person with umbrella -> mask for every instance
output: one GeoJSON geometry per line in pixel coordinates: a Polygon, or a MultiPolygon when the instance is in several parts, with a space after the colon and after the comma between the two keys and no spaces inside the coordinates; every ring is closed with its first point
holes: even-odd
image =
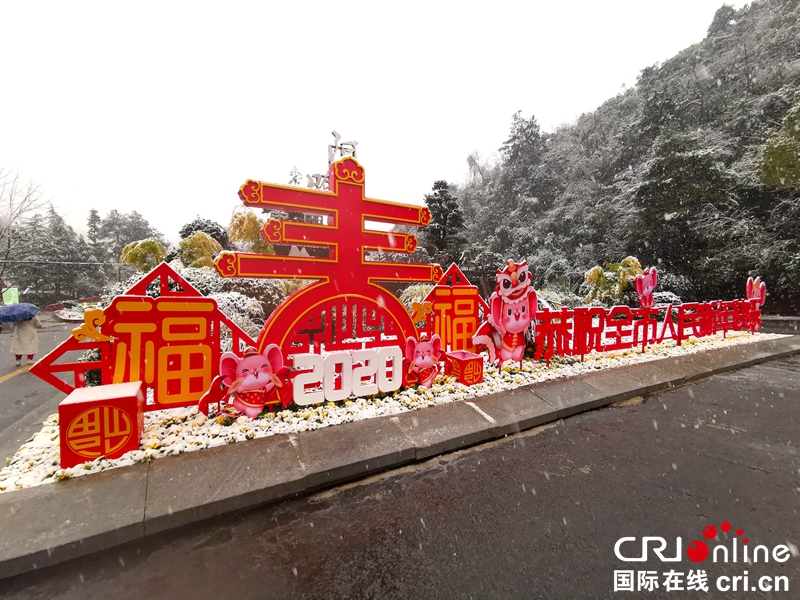
{"type": "Polygon", "coordinates": [[[15,355],[16,361],[16,366],[20,366],[23,353],[27,355],[28,364],[32,364],[34,356],[38,351],[38,338],[36,330],[42,326],[37,314],[40,310],[33,304],[23,303],[0,306],[0,322],[13,322],[15,325],[13,339],[11,346],[11,353],[15,355]]]}

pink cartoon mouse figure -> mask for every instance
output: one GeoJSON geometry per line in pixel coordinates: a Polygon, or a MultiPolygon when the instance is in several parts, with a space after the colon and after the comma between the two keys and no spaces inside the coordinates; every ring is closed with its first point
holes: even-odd
{"type": "Polygon", "coordinates": [[[639,303],[642,308],[653,308],[655,304],[652,294],[657,284],[658,278],[655,267],[650,267],[649,269],[645,269],[642,274],[637,275],[635,279],[636,290],[639,295],[639,303]]]}
{"type": "Polygon", "coordinates": [[[434,335],[429,342],[424,336],[419,342],[413,337],[407,337],[403,367],[403,382],[406,387],[416,383],[425,387],[430,387],[433,381],[440,371],[441,349],[441,340],[439,335],[434,335]]]}
{"type": "Polygon", "coordinates": [[[473,344],[486,346],[489,353],[490,362],[512,360],[521,362],[525,349],[525,332],[533,322],[537,306],[537,294],[531,286],[531,278],[526,261],[516,264],[513,260],[509,260],[505,268],[497,271],[495,290],[490,299],[490,313],[487,320],[478,329],[472,338],[473,344]]]}
{"type": "Polygon", "coordinates": [[[284,366],[282,352],[276,344],[270,344],[260,355],[254,347],[246,349],[241,359],[232,352],[226,352],[220,358],[220,374],[223,378],[223,384],[227,387],[226,396],[233,395],[233,407],[251,418],[256,418],[268,405],[271,411],[276,404],[282,404],[285,408],[291,400],[291,387],[288,383],[289,368],[284,366]]]}
{"type": "Polygon", "coordinates": [[[764,305],[766,298],[766,284],[760,280],[759,276],[755,280],[751,277],[749,277],[746,286],[746,298],[749,300],[753,300],[759,306],[764,305]]]}

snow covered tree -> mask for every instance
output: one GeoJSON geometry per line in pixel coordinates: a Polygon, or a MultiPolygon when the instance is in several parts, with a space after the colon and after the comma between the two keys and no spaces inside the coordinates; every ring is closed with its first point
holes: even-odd
{"type": "Polygon", "coordinates": [[[203,218],[198,215],[193,220],[181,227],[179,234],[181,240],[188,238],[197,231],[203,232],[212,238],[224,249],[230,249],[230,243],[226,229],[212,220],[203,218]]]}
{"type": "Polygon", "coordinates": [[[725,4],[716,11],[711,24],[708,29],[708,37],[722,35],[729,31],[732,26],[735,22],[736,13],[736,9],[730,5],[725,4]]]}
{"type": "Polygon", "coordinates": [[[649,264],[663,264],[677,274],[687,275],[696,272],[698,262],[706,251],[706,232],[695,228],[697,217],[707,205],[716,210],[724,210],[732,199],[733,180],[724,167],[717,162],[710,151],[700,147],[698,140],[694,136],[677,133],[660,139],[655,148],[655,156],[649,163],[642,182],[633,198],[639,210],[639,218],[636,227],[638,254],[649,264]]]}
{"type": "Polygon", "coordinates": [[[500,149],[506,174],[510,180],[517,182],[527,180],[531,174],[531,170],[540,164],[544,150],[545,138],[542,134],[539,125],[534,116],[527,120],[523,117],[521,111],[517,111],[512,117],[512,122],[509,137],[505,140],[500,149]]]}
{"type": "Polygon", "coordinates": [[[79,265],[86,257],[82,256],[78,243],[78,237],[75,232],[55,210],[51,205],[46,215],[46,242],[50,249],[50,264],[46,281],[54,292],[56,297],[69,296],[74,287],[75,282],[84,274],[86,265],[79,265]]]}
{"type": "Polygon", "coordinates": [[[44,199],[41,187],[33,181],[24,181],[19,174],[0,166],[0,260],[0,287],[0,293],[6,289],[11,281],[9,274],[17,270],[19,265],[13,261],[26,260],[33,250],[33,245],[39,234],[36,230],[30,227],[31,222],[39,220],[38,213],[48,205],[48,201],[44,199]]]}
{"type": "Polygon", "coordinates": [[[549,205],[554,189],[550,171],[544,163],[544,158],[548,136],[542,133],[539,125],[534,116],[524,119],[519,111],[513,115],[509,136],[500,148],[503,169],[501,174],[499,192],[493,199],[494,207],[508,214],[516,208],[521,198],[536,198],[543,208],[549,205]]]}
{"type": "Polygon", "coordinates": [[[465,223],[463,211],[458,201],[450,192],[450,187],[446,181],[440,180],[433,184],[433,193],[424,195],[424,200],[431,213],[431,222],[423,231],[421,235],[423,244],[430,254],[437,261],[446,265],[459,259],[465,243],[464,235],[465,223]]]}
{"type": "Polygon", "coordinates": [[[22,261],[15,266],[14,273],[15,281],[20,288],[23,301],[44,305],[59,301],[77,298],[97,293],[105,282],[97,277],[98,265],[85,238],[77,235],[52,206],[43,214],[37,214],[26,226],[21,234],[29,240],[28,251],[22,261]]]}
{"type": "Polygon", "coordinates": [[[246,208],[238,210],[233,214],[229,225],[227,231],[230,241],[240,245],[241,249],[246,252],[250,252],[258,254],[275,254],[272,246],[264,241],[260,234],[262,228],[265,222],[255,214],[252,210],[246,208]]]}
{"type": "Polygon", "coordinates": [[[163,245],[158,241],[151,239],[145,239],[128,244],[123,249],[120,255],[119,261],[124,264],[132,267],[144,272],[148,272],[167,259],[167,253],[163,245]]]}
{"type": "Polygon", "coordinates": [[[100,227],[100,233],[103,243],[109,254],[108,262],[116,262],[125,247],[132,242],[149,239],[154,240],[164,247],[168,245],[163,235],[149,224],[142,215],[135,211],[128,213],[121,213],[114,209],[102,220],[100,227]]]}
{"type": "Polygon", "coordinates": [[[49,262],[53,261],[52,247],[46,235],[47,227],[45,217],[40,213],[36,213],[27,220],[18,233],[19,237],[25,240],[26,251],[20,261],[14,264],[13,273],[14,281],[19,288],[24,301],[39,304],[42,297],[50,297],[48,286],[49,262]]]}
{"type": "Polygon", "coordinates": [[[760,166],[761,179],[768,187],[778,189],[800,189],[800,104],[796,104],[788,113],[779,131],[767,140],[760,166]]]}
{"type": "Polygon", "coordinates": [[[108,259],[108,253],[102,244],[101,233],[102,219],[98,211],[94,208],[90,210],[87,222],[87,230],[88,246],[90,254],[93,260],[98,263],[97,269],[94,276],[100,285],[104,285],[107,277],[105,263],[108,259]]]}
{"type": "Polygon", "coordinates": [[[192,267],[213,267],[213,257],[222,250],[222,246],[208,234],[202,231],[196,231],[180,241],[179,246],[182,261],[185,266],[192,267]]]}
{"type": "Polygon", "coordinates": [[[96,209],[92,208],[89,213],[87,221],[88,234],[87,235],[88,239],[91,244],[97,244],[100,237],[101,226],[102,220],[99,213],[96,209]]]}

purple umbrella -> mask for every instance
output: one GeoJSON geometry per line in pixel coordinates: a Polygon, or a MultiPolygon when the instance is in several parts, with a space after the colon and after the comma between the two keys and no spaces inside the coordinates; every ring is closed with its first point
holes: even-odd
{"type": "Polygon", "coordinates": [[[39,312],[39,308],[33,304],[25,303],[13,304],[0,306],[0,322],[17,322],[32,318],[35,315],[39,312]]]}

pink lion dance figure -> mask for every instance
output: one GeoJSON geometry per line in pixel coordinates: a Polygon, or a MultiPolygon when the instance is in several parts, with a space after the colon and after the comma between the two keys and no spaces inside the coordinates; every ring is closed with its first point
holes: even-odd
{"type": "Polygon", "coordinates": [[[511,360],[521,361],[525,350],[525,332],[533,321],[537,306],[537,294],[531,286],[531,278],[526,261],[516,264],[510,259],[505,268],[497,271],[495,290],[490,299],[490,313],[487,319],[478,329],[471,340],[475,345],[486,345],[491,362],[511,360]]]}
{"type": "Polygon", "coordinates": [[[655,304],[652,294],[657,284],[658,278],[655,267],[650,267],[649,269],[645,269],[642,274],[637,275],[635,279],[636,292],[640,295],[639,303],[642,308],[653,308],[655,304]]]}
{"type": "Polygon", "coordinates": [[[752,277],[749,277],[746,286],[746,298],[749,300],[755,300],[759,307],[765,303],[766,297],[766,284],[760,280],[758,276],[754,281],[752,277]]]}

